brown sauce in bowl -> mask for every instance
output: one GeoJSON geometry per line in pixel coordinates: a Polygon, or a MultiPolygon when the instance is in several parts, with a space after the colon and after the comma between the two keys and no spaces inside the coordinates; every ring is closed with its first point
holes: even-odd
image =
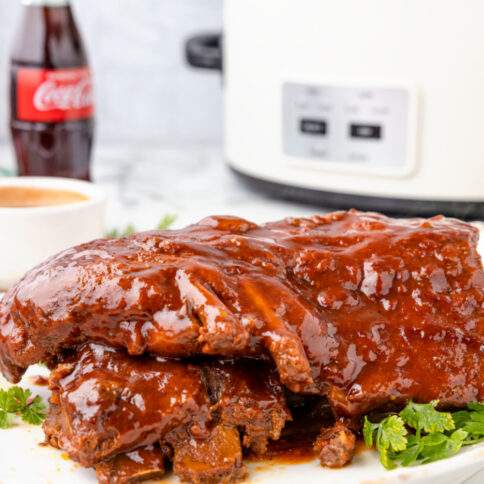
{"type": "Polygon", "coordinates": [[[68,190],[64,190],[45,188],[40,188],[24,186],[0,186],[0,207],[17,208],[23,208],[49,206],[53,206],[77,203],[88,200],[88,197],[78,192],[68,190]]]}

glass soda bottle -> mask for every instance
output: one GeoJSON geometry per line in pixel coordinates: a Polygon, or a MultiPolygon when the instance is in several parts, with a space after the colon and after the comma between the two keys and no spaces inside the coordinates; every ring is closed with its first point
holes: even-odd
{"type": "Polygon", "coordinates": [[[81,37],[68,0],[24,0],[21,22],[13,46],[11,58],[11,81],[10,90],[11,112],[11,132],[17,159],[19,175],[65,177],[90,180],[90,163],[94,132],[93,107],[93,96],[91,75],[81,37]]]}

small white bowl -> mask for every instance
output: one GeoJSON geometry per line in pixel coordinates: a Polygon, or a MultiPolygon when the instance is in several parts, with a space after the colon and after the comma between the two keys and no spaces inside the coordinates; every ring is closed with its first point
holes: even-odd
{"type": "Polygon", "coordinates": [[[10,208],[11,207],[0,207],[0,290],[7,289],[22,277],[27,271],[43,261],[48,257],[72,246],[104,236],[105,223],[106,196],[103,190],[92,183],[71,179],[48,177],[20,177],[10,178],[0,178],[0,187],[29,187],[73,191],[83,195],[88,199],[73,203],[49,206],[10,208]]]}

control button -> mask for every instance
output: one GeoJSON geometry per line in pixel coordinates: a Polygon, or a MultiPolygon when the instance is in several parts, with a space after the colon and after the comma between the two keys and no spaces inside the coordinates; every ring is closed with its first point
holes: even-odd
{"type": "Polygon", "coordinates": [[[366,139],[376,140],[382,138],[382,128],[380,125],[360,124],[351,124],[349,128],[351,138],[366,139]]]}
{"type": "Polygon", "coordinates": [[[301,132],[305,134],[316,135],[323,136],[327,134],[327,122],[323,120],[319,119],[311,119],[305,118],[300,120],[300,124],[299,127],[301,132]]]}

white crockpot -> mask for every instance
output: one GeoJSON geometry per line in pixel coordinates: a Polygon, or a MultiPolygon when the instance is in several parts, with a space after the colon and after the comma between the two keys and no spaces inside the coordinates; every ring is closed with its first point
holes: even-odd
{"type": "MultiPolygon", "coordinates": [[[[223,55],[225,98],[225,156],[230,166],[253,186],[278,196],[340,207],[348,206],[409,214],[432,214],[439,212],[469,218],[484,218],[484,28],[484,1],[474,0],[225,0],[223,55]]],[[[217,43],[206,39],[191,53],[200,67],[222,66],[215,55],[217,43]],[[202,53],[207,52],[205,65],[202,53]]]]}

